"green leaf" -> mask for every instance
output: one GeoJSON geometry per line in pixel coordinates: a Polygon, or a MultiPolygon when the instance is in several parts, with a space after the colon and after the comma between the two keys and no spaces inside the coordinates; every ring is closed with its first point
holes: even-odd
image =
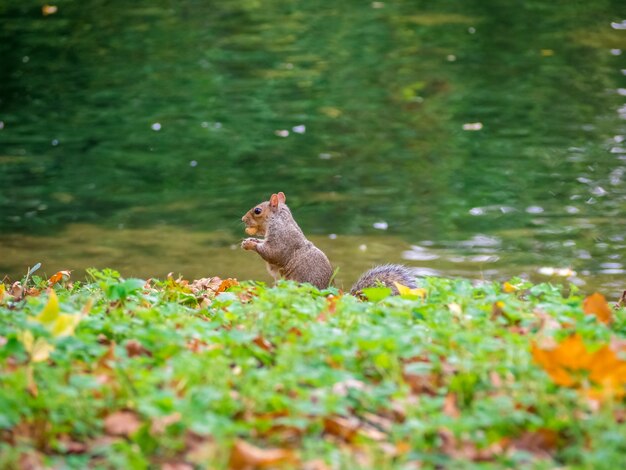
{"type": "Polygon", "coordinates": [[[390,288],[384,287],[373,287],[367,288],[362,289],[362,293],[366,296],[369,301],[376,302],[388,297],[391,295],[392,291],[390,288]]]}

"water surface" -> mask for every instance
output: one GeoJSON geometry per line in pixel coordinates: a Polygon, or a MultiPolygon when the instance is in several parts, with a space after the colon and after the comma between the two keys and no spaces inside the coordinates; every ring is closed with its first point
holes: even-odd
{"type": "Polygon", "coordinates": [[[348,284],[375,262],[401,261],[431,274],[502,280],[515,275],[557,282],[575,282],[586,290],[600,289],[613,298],[625,288],[626,238],[626,7],[621,1],[561,2],[441,1],[343,2],[255,1],[59,1],[56,13],[43,16],[40,2],[27,1],[0,4],[0,273],[17,279],[38,261],[48,274],[64,268],[80,272],[88,266],[118,268],[125,276],[162,277],[171,271],[190,278],[214,275],[269,280],[259,259],[236,248],[243,235],[240,218],[253,204],[283,190],[298,221],[340,269],[339,283],[348,284]]]}

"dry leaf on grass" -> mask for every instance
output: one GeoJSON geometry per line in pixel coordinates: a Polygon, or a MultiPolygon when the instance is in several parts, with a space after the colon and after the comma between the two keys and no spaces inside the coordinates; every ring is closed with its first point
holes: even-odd
{"type": "Polygon", "coordinates": [[[586,297],[583,303],[583,309],[586,315],[595,315],[599,322],[607,324],[611,322],[613,313],[604,296],[598,292],[586,297]]]}
{"type": "Polygon", "coordinates": [[[256,470],[273,468],[283,466],[295,466],[298,462],[297,454],[293,450],[280,448],[268,449],[263,449],[239,439],[233,445],[229,462],[229,470],[256,470]]]}
{"type": "Polygon", "coordinates": [[[608,344],[593,352],[589,352],[580,335],[574,334],[555,346],[550,348],[541,347],[536,344],[532,344],[532,352],[535,362],[542,366],[556,384],[568,387],[576,387],[586,390],[592,398],[601,400],[612,396],[619,397],[624,396],[624,386],[626,382],[626,361],[620,359],[614,350],[608,344]],[[589,380],[595,388],[589,388],[589,380]]]}
{"type": "Polygon", "coordinates": [[[346,418],[339,416],[325,417],[323,423],[325,432],[329,434],[340,438],[346,441],[351,442],[355,437],[359,428],[360,424],[359,420],[353,417],[346,418]]]}
{"type": "Polygon", "coordinates": [[[107,416],[104,420],[104,429],[107,434],[115,436],[122,436],[127,437],[136,432],[141,425],[141,423],[136,413],[129,411],[119,411],[107,416]]]}
{"type": "Polygon", "coordinates": [[[558,441],[558,436],[555,431],[548,429],[541,429],[534,431],[526,431],[517,438],[510,440],[509,444],[511,448],[524,451],[530,453],[539,458],[550,458],[552,453],[556,450],[558,441]]]}

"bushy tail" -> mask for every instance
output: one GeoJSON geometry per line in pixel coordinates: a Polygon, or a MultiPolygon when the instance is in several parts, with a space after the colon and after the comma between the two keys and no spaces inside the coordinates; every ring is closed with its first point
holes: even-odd
{"type": "Polygon", "coordinates": [[[398,283],[407,287],[412,288],[416,288],[415,278],[410,269],[405,266],[396,264],[385,264],[374,267],[363,274],[360,278],[352,287],[350,291],[351,295],[359,296],[362,289],[382,285],[391,289],[394,295],[399,294],[394,283],[398,283]]]}

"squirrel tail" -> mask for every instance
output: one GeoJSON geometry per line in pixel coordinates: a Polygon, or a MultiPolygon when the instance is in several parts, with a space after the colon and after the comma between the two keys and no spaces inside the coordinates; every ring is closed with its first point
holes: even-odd
{"type": "Polygon", "coordinates": [[[410,269],[405,266],[397,264],[383,264],[375,267],[365,272],[353,286],[350,291],[351,295],[359,296],[362,289],[371,287],[375,287],[381,284],[391,289],[393,295],[397,295],[398,291],[394,283],[397,283],[413,289],[416,287],[415,278],[410,269]]]}

